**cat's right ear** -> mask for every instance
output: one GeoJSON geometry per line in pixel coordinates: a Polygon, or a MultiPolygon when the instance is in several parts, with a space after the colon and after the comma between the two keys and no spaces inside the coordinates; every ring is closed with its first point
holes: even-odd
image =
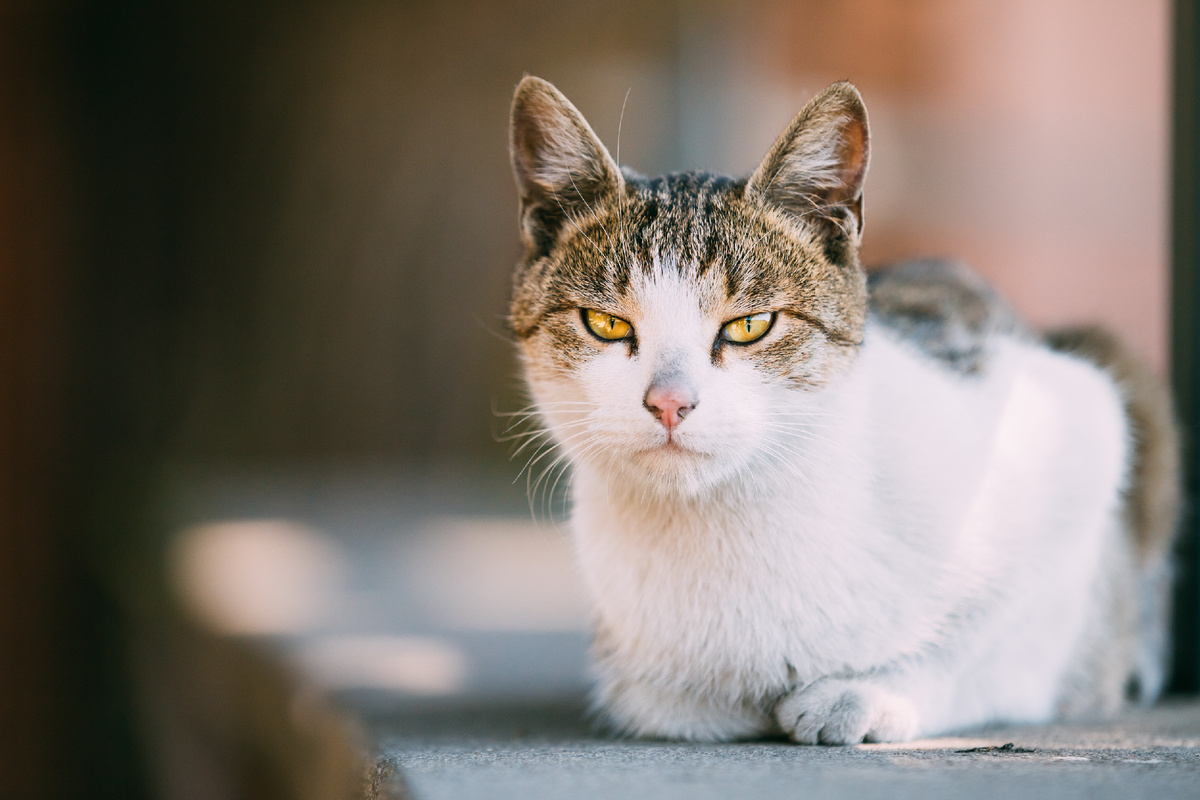
{"type": "Polygon", "coordinates": [[[866,110],[858,90],[847,81],[829,86],[806,106],[777,140],[764,160],[748,180],[746,193],[804,219],[831,222],[857,237],[861,234],[863,223],[862,188],[869,160],[869,136],[866,110]]]}
{"type": "Polygon", "coordinates": [[[510,119],[510,155],[520,198],[521,224],[527,255],[543,255],[551,249],[561,228],[584,215],[607,195],[621,191],[622,178],[618,167],[582,115],[551,83],[527,75],[516,88],[510,119]]]}

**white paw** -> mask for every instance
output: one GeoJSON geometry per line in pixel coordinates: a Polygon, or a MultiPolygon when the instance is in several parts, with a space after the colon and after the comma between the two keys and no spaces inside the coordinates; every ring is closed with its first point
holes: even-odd
{"type": "Polygon", "coordinates": [[[918,717],[916,710],[911,702],[868,681],[825,678],[816,681],[784,697],[775,708],[776,719],[782,729],[795,741],[806,744],[855,744],[863,741],[880,742],[909,740],[916,734],[918,717]]]}

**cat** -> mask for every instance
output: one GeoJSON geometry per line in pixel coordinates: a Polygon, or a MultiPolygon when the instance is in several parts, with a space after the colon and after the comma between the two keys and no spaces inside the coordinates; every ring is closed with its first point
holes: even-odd
{"type": "Polygon", "coordinates": [[[899,741],[1000,721],[1023,722],[1114,711],[1134,695],[1149,703],[1162,688],[1170,547],[1179,506],[1178,445],[1168,395],[1116,339],[1096,328],[1040,336],[979,278],[959,264],[910,262],[868,278],[858,259],[870,141],[866,111],[857,88],[843,81],[824,90],[798,114],[747,179],[687,171],[651,179],[617,165],[578,110],[550,83],[528,76],[516,88],[511,115],[511,159],[519,194],[524,258],[515,271],[509,320],[536,412],[573,469],[570,529],[594,611],[595,705],[613,729],[631,735],[707,742],[783,734],[800,743],[899,741]]]}

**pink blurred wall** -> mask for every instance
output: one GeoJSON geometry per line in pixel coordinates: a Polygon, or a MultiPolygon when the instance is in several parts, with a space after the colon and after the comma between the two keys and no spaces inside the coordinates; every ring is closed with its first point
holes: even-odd
{"type": "Polygon", "coordinates": [[[731,170],[748,169],[801,102],[832,80],[851,78],[865,95],[873,130],[873,163],[867,184],[865,257],[868,264],[917,255],[942,255],[966,260],[996,283],[1040,327],[1095,320],[1116,329],[1165,374],[1168,355],[1168,92],[1170,4],[1165,0],[905,0],[799,0],[765,0],[750,4],[700,3],[684,17],[683,77],[719,88],[704,98],[698,84],[695,117],[720,116],[722,132],[699,140],[691,161],[723,161],[731,170]],[[711,45],[732,35],[738,46],[724,51],[711,45]]]}

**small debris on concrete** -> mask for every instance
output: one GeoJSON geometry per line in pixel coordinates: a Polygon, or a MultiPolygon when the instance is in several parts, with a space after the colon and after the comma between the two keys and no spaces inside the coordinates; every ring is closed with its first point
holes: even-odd
{"type": "Polygon", "coordinates": [[[957,753],[990,753],[994,754],[1027,753],[1037,752],[1033,749],[1029,749],[1015,746],[1014,742],[1009,742],[999,746],[984,746],[965,749],[954,751],[957,753]]]}

